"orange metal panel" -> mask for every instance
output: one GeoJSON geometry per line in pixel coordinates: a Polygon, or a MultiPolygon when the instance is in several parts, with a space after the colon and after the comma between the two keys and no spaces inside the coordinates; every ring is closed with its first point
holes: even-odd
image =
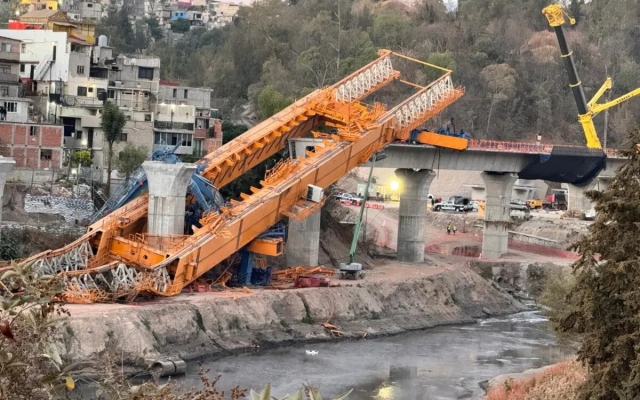
{"type": "Polygon", "coordinates": [[[254,253],[269,256],[281,256],[284,252],[284,242],[282,238],[263,238],[261,239],[256,239],[251,242],[247,248],[250,251],[254,253]]]}
{"type": "Polygon", "coordinates": [[[457,150],[463,150],[467,149],[468,143],[468,139],[461,138],[425,131],[417,134],[416,139],[419,143],[457,150]]]}

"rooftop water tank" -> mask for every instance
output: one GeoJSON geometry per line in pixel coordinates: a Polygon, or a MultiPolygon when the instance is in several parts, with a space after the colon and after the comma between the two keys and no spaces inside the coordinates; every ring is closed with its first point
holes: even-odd
{"type": "Polygon", "coordinates": [[[104,35],[100,35],[98,39],[98,46],[103,47],[104,47],[108,46],[108,40],[106,36],[104,35]]]}

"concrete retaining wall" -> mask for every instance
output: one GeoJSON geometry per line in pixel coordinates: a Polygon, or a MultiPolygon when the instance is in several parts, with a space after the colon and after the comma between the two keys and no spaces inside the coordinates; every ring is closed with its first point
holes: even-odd
{"type": "Polygon", "coordinates": [[[380,282],[365,282],[351,287],[317,288],[278,291],[274,290],[258,290],[249,295],[238,293],[201,294],[191,297],[184,295],[176,301],[163,300],[160,304],[116,305],[90,305],[70,306],[71,317],[62,331],[60,342],[69,361],[87,361],[100,360],[105,353],[112,352],[132,373],[146,369],[148,360],[173,357],[188,361],[199,358],[231,355],[246,351],[297,342],[334,340],[334,336],[321,325],[325,320],[337,325],[344,338],[358,338],[400,333],[445,324],[473,322],[475,318],[516,312],[525,309],[521,304],[471,270],[460,268],[418,278],[409,278],[380,282]]]}

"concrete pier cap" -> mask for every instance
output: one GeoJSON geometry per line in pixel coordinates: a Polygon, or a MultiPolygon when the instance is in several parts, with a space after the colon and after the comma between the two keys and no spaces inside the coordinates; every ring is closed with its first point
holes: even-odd
{"type": "Polygon", "coordinates": [[[486,192],[486,199],[483,236],[482,255],[485,258],[499,258],[508,251],[508,229],[510,221],[510,206],[512,191],[514,185],[517,179],[517,174],[511,173],[484,171],[481,176],[485,184],[486,192]]]}
{"type": "Polygon", "coordinates": [[[196,164],[188,163],[166,164],[159,161],[145,161],[142,165],[147,177],[149,189],[148,234],[160,236],[183,235],[184,231],[185,205],[187,189],[196,170],[196,164]]]}
{"type": "Polygon", "coordinates": [[[427,216],[427,207],[430,185],[436,175],[432,170],[424,169],[407,169],[403,168],[395,170],[395,174],[403,183],[403,191],[400,197],[398,229],[397,244],[397,260],[405,262],[420,263],[424,262],[424,253],[426,241],[425,232],[425,227],[427,216]]]}
{"type": "MultiPolygon", "coordinates": [[[[4,157],[0,156],[0,201],[3,200],[4,189],[8,175],[15,166],[15,161],[11,158],[4,157]]],[[[0,202],[0,229],[1,231],[2,213],[2,202],[0,202]]]]}

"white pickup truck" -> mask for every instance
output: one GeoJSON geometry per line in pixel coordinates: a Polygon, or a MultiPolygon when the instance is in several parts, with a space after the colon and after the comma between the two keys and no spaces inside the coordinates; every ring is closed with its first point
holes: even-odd
{"type": "Polygon", "coordinates": [[[362,201],[363,199],[349,193],[340,193],[335,195],[335,197],[337,201],[349,203],[353,205],[359,205],[362,201]]]}
{"type": "Polygon", "coordinates": [[[452,200],[448,200],[441,203],[436,203],[433,208],[434,211],[447,211],[462,212],[471,211],[473,207],[471,204],[463,205],[465,204],[456,203],[452,200]]]}

